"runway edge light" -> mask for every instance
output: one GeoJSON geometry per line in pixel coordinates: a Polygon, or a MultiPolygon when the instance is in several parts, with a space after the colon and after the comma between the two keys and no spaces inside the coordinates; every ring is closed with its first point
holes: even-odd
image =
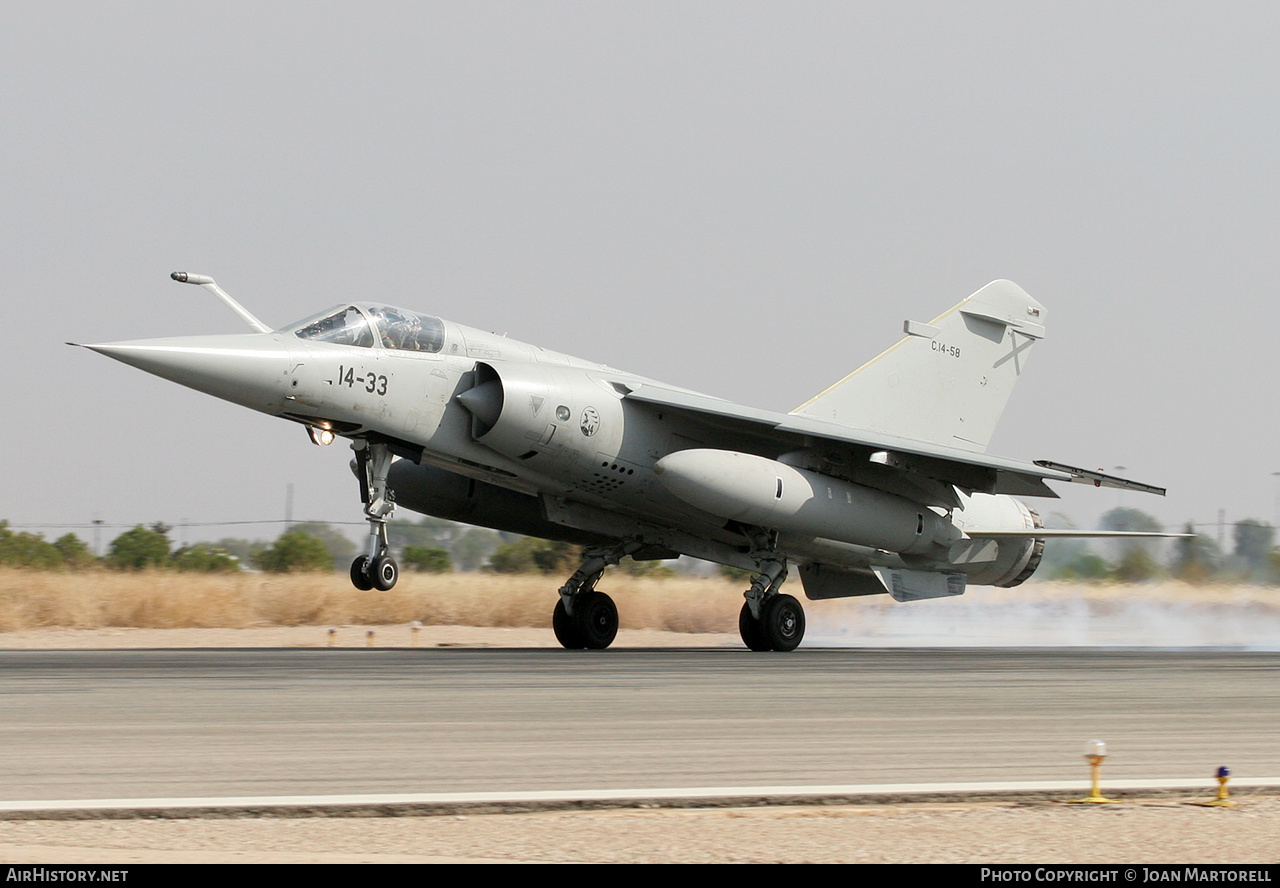
{"type": "Polygon", "coordinates": [[[1221,766],[1215,771],[1215,777],[1219,784],[1216,797],[1212,800],[1190,802],[1190,804],[1205,807],[1234,807],[1237,803],[1230,799],[1227,784],[1231,774],[1229,767],[1221,766]]]}
{"type": "Polygon", "coordinates": [[[1091,793],[1088,797],[1069,800],[1075,804],[1104,804],[1114,803],[1118,801],[1102,796],[1100,790],[1100,767],[1107,754],[1105,742],[1097,739],[1093,739],[1086,742],[1084,756],[1091,766],[1091,793]]]}

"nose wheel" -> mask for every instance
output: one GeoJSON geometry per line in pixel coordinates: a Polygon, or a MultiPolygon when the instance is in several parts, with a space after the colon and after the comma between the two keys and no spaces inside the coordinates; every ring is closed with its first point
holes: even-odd
{"type": "Polygon", "coordinates": [[[364,592],[375,588],[381,591],[388,591],[395,586],[398,579],[398,564],[390,555],[380,555],[371,561],[367,555],[360,555],[352,562],[350,574],[353,585],[364,592]]]}
{"type": "Polygon", "coordinates": [[[362,555],[354,559],[351,565],[350,572],[350,576],[353,586],[359,590],[364,591],[370,591],[373,587],[373,582],[368,571],[369,560],[367,555],[362,555]]]}
{"type": "Polygon", "coordinates": [[[351,564],[350,575],[354,587],[363,591],[374,589],[387,591],[394,587],[399,575],[398,564],[390,554],[386,525],[395,508],[394,495],[386,484],[392,456],[387,445],[379,442],[357,439],[351,443],[356,455],[357,473],[361,483],[361,494],[370,531],[367,553],[356,558],[351,564]]]}

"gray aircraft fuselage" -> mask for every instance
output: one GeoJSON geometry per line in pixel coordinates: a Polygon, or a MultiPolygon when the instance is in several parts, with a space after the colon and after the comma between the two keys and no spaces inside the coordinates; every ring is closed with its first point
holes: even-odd
{"type": "Polygon", "coordinates": [[[1044,480],[1077,481],[1162,491],[1067,467],[991,458],[981,452],[1033,343],[1043,336],[1043,307],[1009,282],[995,282],[928,325],[907,323],[908,338],[790,415],[759,411],[413,311],[368,303],[347,304],[271,332],[203,277],[190,276],[220,295],[260,332],[90,345],[95,351],[208,394],[305,425],[316,444],[349,437],[371,530],[369,554],[352,566],[352,581],[389,588],[397,573],[386,542],[385,521],[395,503],[430,515],[587,546],[584,565],[561,593],[556,634],[569,646],[607,647],[609,613],[593,588],[604,566],[622,557],[669,558],[681,553],[758,572],[743,608],[743,638],[754,649],[789,649],[800,641],[786,626],[804,614],[769,606],[778,596],[788,565],[798,565],[809,598],[888,593],[901,601],[961,594],[967,583],[1017,585],[1037,567],[1046,533],[1035,512],[1007,493],[1053,496],[1044,480]],[[606,642],[570,619],[575,603],[591,600],[606,642]],[[778,638],[760,635],[756,623],[775,611],[778,638]],[[878,427],[852,427],[846,416],[864,409],[878,427]]]}

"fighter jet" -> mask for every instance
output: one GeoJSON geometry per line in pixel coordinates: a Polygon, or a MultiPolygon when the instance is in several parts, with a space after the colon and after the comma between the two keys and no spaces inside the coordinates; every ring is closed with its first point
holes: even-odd
{"type": "Polygon", "coordinates": [[[1045,336],[1045,308],[1009,280],[992,282],[928,323],[906,321],[901,341],[787,414],[754,409],[407,309],[362,302],[343,304],[276,330],[259,321],[207,276],[175,272],[172,278],[213,292],[248,323],[253,333],[128,341],[85,346],[96,352],[205,393],[302,425],[315,445],[349,439],[369,532],[367,548],[351,565],[350,578],[358,589],[390,590],[399,578],[386,530],[396,505],[441,518],[583,546],[581,564],[560,589],[553,616],[554,635],[566,649],[605,649],[615,638],[619,616],[613,601],[596,587],[607,567],[626,557],[649,561],[687,555],[751,572],[739,618],[741,640],[753,651],[790,651],[801,643],[806,625],[802,605],[780,589],[794,567],[809,599],[886,594],[901,602],[961,595],[969,584],[1015,587],[1036,572],[1047,537],[1118,535],[1045,529],[1038,512],[1015,497],[1056,497],[1046,482],[1071,482],[1165,494],[1160,488],[1049,461],[1030,462],[986,455],[987,444],[1034,345],[1045,336]]]}

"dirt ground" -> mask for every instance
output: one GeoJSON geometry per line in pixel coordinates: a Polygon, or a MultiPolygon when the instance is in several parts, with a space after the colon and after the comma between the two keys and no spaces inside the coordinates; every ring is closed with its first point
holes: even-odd
{"type": "Polygon", "coordinates": [[[1110,806],[1081,806],[1062,803],[929,803],[880,805],[589,811],[373,818],[43,821],[0,822],[0,863],[454,863],[747,863],[751,862],[1128,864],[1153,863],[1274,864],[1280,857],[1280,798],[1242,797],[1236,808],[1203,808],[1168,799],[1133,801],[1110,806]]]}
{"type": "MultiPolygon", "coordinates": [[[[461,626],[423,626],[415,632],[411,624],[361,626],[272,626],[238,629],[185,628],[169,629],[115,628],[91,629],[44,628],[0,633],[0,649],[133,649],[156,648],[246,648],[391,647],[560,648],[549,628],[496,628],[461,626]]],[[[677,633],[643,629],[620,629],[614,648],[743,646],[736,633],[677,633]]]]}

